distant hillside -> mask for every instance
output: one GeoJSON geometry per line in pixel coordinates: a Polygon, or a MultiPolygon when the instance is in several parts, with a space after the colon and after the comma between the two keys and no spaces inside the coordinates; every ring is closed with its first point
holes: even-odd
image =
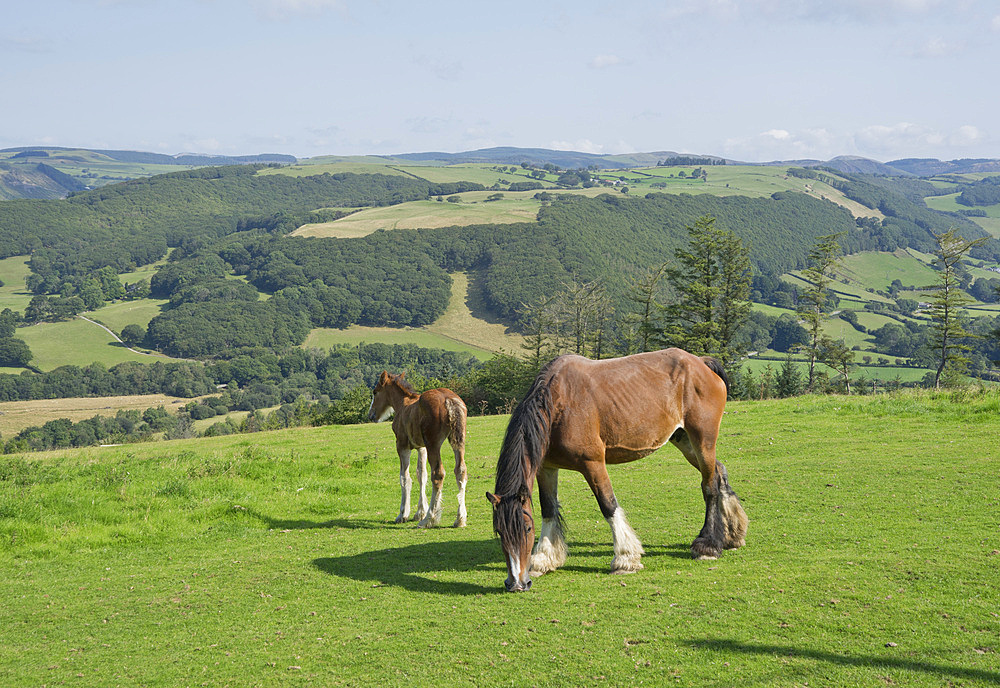
{"type": "MultiPolygon", "coordinates": [[[[281,154],[261,154],[237,156],[209,155],[190,153],[174,155],[135,151],[88,149],[93,152],[121,162],[148,164],[161,164],[191,166],[220,166],[238,164],[263,163],[294,163],[298,160],[294,156],[281,154]]],[[[82,150],[62,147],[41,147],[35,146],[0,149],[0,153],[14,153],[9,160],[30,159],[36,160],[59,156],[61,152],[82,150]]]]}
{"type": "Polygon", "coordinates": [[[1000,172],[1000,160],[994,159],[961,159],[949,161],[943,161],[927,158],[908,158],[888,162],[887,165],[899,170],[918,176],[927,177],[942,174],[958,174],[992,172],[1000,172]]]}
{"type": "Polygon", "coordinates": [[[86,188],[81,182],[47,164],[38,162],[15,164],[0,162],[0,200],[8,200],[21,198],[34,199],[52,199],[64,197],[68,193],[86,188]]]}

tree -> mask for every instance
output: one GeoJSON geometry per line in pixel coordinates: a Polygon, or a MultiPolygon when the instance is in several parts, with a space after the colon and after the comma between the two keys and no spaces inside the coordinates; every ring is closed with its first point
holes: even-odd
{"type": "Polygon", "coordinates": [[[841,340],[837,340],[824,336],[820,339],[820,347],[819,356],[820,360],[844,376],[845,385],[847,394],[851,394],[850,371],[854,364],[854,352],[841,340]]]}
{"type": "Polygon", "coordinates": [[[664,340],[676,341],[693,353],[716,355],[727,368],[742,357],[746,345],[735,336],[741,325],[746,321],[750,311],[749,301],[751,278],[749,255],[741,240],[729,231],[716,227],[714,216],[703,216],[687,228],[689,239],[687,249],[675,249],[675,262],[666,274],[677,295],[677,301],[666,309],[668,324],[662,336],[664,340]]]}
{"type": "Polygon", "coordinates": [[[629,298],[637,307],[637,312],[630,314],[636,323],[637,352],[647,352],[653,337],[658,331],[653,322],[654,314],[661,308],[658,299],[660,295],[660,282],[670,265],[669,260],[654,268],[650,268],[645,274],[633,280],[629,286],[629,298]]]}
{"type": "Polygon", "coordinates": [[[801,391],[802,387],[802,377],[801,372],[789,353],[786,357],[784,362],[779,370],[776,380],[776,391],[778,397],[785,398],[798,395],[801,391]]]}
{"type": "Polygon", "coordinates": [[[28,346],[23,340],[15,338],[0,339],[0,366],[21,367],[26,367],[33,357],[33,355],[28,346]]]}
{"type": "Polygon", "coordinates": [[[145,338],[146,332],[142,326],[135,324],[129,324],[124,327],[121,332],[121,339],[127,346],[132,347],[140,345],[145,338]]]}
{"type": "Polygon", "coordinates": [[[954,227],[941,234],[934,234],[937,246],[934,264],[938,269],[938,287],[931,297],[928,313],[932,320],[929,330],[928,346],[934,354],[936,361],[933,383],[935,387],[940,387],[942,374],[948,369],[951,374],[960,375],[967,369],[969,358],[963,354],[971,348],[961,341],[971,336],[963,327],[961,307],[972,301],[961,289],[962,258],[974,247],[985,242],[985,238],[970,240],[962,238],[954,227]]]}
{"type": "Polygon", "coordinates": [[[521,346],[528,353],[528,360],[536,370],[551,358],[555,348],[551,339],[551,334],[557,318],[553,308],[555,296],[540,296],[533,304],[522,304],[522,322],[526,323],[524,340],[521,346]]]}
{"type": "Polygon", "coordinates": [[[822,333],[822,319],[828,299],[828,286],[831,280],[831,274],[838,261],[842,251],[838,239],[844,232],[819,236],[816,243],[810,252],[808,257],[809,265],[801,272],[808,285],[800,292],[800,304],[797,315],[805,321],[809,340],[802,348],[809,357],[809,372],[807,388],[811,391],[815,388],[815,365],[820,356],[822,333]]]}

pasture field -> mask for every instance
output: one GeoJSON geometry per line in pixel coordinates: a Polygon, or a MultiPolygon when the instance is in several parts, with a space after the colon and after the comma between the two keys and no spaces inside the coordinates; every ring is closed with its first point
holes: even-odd
{"type": "MultiPolygon", "coordinates": [[[[697,474],[674,449],[610,470],[616,492],[645,546],[644,570],[631,576],[610,576],[611,534],[581,476],[567,472],[560,486],[571,555],[565,566],[520,595],[501,592],[504,568],[486,500],[507,416],[470,418],[468,436],[469,526],[426,530],[390,523],[398,508],[398,465],[387,425],[304,428],[251,435],[0,457],[0,557],[5,575],[5,602],[0,608],[0,683],[7,685],[399,685],[980,686],[1000,684],[1000,395],[957,392],[730,403],[718,450],[751,521],[746,546],[714,561],[692,561],[687,550],[705,514],[697,474]]],[[[448,476],[443,520],[449,524],[455,515],[454,483],[448,476]]]]}
{"type": "Polygon", "coordinates": [[[62,365],[86,365],[95,361],[108,367],[126,361],[136,361],[145,363],[178,360],[159,354],[138,354],[130,351],[99,326],[78,318],[52,323],[45,322],[18,329],[16,335],[27,343],[33,354],[31,365],[47,372],[62,365]]]}
{"type": "MultiPolygon", "coordinates": [[[[851,369],[851,380],[852,388],[856,387],[856,381],[863,375],[869,380],[877,380],[881,382],[890,382],[898,380],[903,383],[920,381],[926,374],[929,369],[900,366],[866,366],[861,361],[861,356],[868,354],[876,358],[879,354],[870,354],[870,352],[857,352],[856,367],[851,369]]],[[[776,376],[784,363],[785,354],[769,350],[765,354],[770,357],[777,357],[778,360],[764,359],[753,357],[747,359],[743,365],[749,368],[754,374],[760,375],[769,365],[776,376]]],[[[793,355],[793,360],[803,377],[803,385],[808,378],[808,361],[800,356],[793,355]]],[[[824,364],[817,362],[817,370],[826,371],[831,380],[836,380],[841,375],[824,364]]],[[[896,358],[887,356],[891,361],[896,358]]]]}
{"type": "Polygon", "coordinates": [[[492,354],[485,350],[465,344],[421,328],[403,328],[373,327],[353,325],[346,329],[326,328],[316,328],[310,331],[302,347],[328,349],[338,345],[355,346],[362,343],[381,343],[390,345],[399,344],[413,344],[420,347],[442,349],[448,351],[467,352],[482,360],[492,359],[492,354]]]}
{"type": "Polygon", "coordinates": [[[97,310],[84,313],[85,316],[93,320],[100,322],[120,335],[122,329],[128,324],[136,324],[146,328],[151,320],[162,312],[162,307],[170,301],[166,299],[136,299],[111,303],[97,310]]]}
{"type": "Polygon", "coordinates": [[[331,222],[305,224],[294,231],[291,235],[345,238],[354,238],[368,235],[378,230],[433,228],[479,224],[497,224],[536,221],[541,202],[530,197],[538,192],[503,192],[504,198],[498,201],[484,202],[485,197],[496,192],[467,192],[457,195],[463,200],[459,203],[441,202],[434,200],[412,201],[396,205],[365,209],[331,222]]]}
{"type": "Polygon", "coordinates": [[[330,328],[318,328],[311,331],[303,346],[307,347],[328,348],[339,344],[356,345],[362,342],[394,344],[412,343],[424,347],[471,353],[481,360],[487,360],[497,353],[504,352],[518,354],[521,350],[522,336],[508,332],[506,326],[500,323],[486,321],[473,313],[482,311],[475,292],[470,293],[468,275],[464,273],[453,273],[451,295],[448,307],[443,315],[428,327],[400,329],[396,328],[355,326],[342,330],[330,328]]]}
{"type": "Polygon", "coordinates": [[[39,426],[48,421],[61,418],[68,418],[75,423],[96,416],[113,416],[120,410],[136,410],[141,411],[163,405],[168,411],[175,412],[179,407],[194,400],[159,394],[144,395],[49,399],[25,401],[0,402],[0,436],[9,437],[30,426],[39,426]]]}
{"type": "Polygon", "coordinates": [[[867,288],[872,288],[882,291],[887,291],[894,280],[899,279],[904,286],[928,286],[936,284],[938,274],[924,261],[919,259],[905,250],[898,250],[894,252],[862,252],[843,257],[837,271],[838,275],[847,280],[867,288]]]}
{"type": "Polygon", "coordinates": [[[0,289],[0,312],[7,307],[15,311],[23,312],[25,308],[30,302],[32,295],[26,288],[25,279],[30,272],[28,268],[29,256],[14,256],[0,260],[0,282],[4,282],[0,289]]]}

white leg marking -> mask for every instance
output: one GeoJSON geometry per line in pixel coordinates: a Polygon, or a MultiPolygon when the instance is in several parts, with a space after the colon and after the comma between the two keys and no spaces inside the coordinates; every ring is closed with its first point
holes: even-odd
{"type": "Polygon", "coordinates": [[[466,498],[465,500],[467,481],[467,474],[464,475],[460,465],[456,465],[455,472],[456,480],[458,487],[458,515],[454,524],[455,527],[464,527],[467,521],[467,517],[466,498]]]}
{"type": "Polygon", "coordinates": [[[531,573],[539,575],[555,570],[564,564],[568,555],[568,551],[562,530],[559,525],[558,517],[549,519],[544,519],[540,530],[539,539],[531,558],[531,573]]]}
{"type": "Polygon", "coordinates": [[[395,522],[398,523],[404,522],[409,517],[410,509],[410,498],[411,480],[409,472],[410,455],[411,450],[407,449],[399,452],[400,462],[400,474],[399,478],[401,489],[401,501],[400,510],[395,522]]]}
{"type": "Polygon", "coordinates": [[[622,508],[618,506],[611,518],[607,519],[613,535],[614,556],[611,568],[612,573],[631,573],[642,569],[643,565],[640,560],[641,556],[644,552],[639,538],[628,523],[622,508]]]}
{"type": "Polygon", "coordinates": [[[419,489],[418,506],[416,517],[417,521],[422,521],[428,513],[428,505],[426,489],[427,485],[427,459],[426,448],[418,448],[418,460],[417,473],[419,489]]]}

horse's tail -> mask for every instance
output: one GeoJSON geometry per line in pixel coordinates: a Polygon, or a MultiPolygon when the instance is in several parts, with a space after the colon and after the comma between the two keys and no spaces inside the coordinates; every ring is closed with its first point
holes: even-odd
{"type": "Polygon", "coordinates": [[[727,398],[729,394],[730,384],[728,376],[724,368],[720,362],[713,357],[708,356],[704,356],[700,358],[706,365],[711,370],[722,379],[726,388],[727,398]]]}
{"type": "Polygon", "coordinates": [[[549,447],[552,416],[550,363],[542,369],[526,395],[514,409],[501,447],[496,474],[496,495],[515,494],[525,487],[530,491],[530,477],[536,474],[549,447]]]}
{"type": "Polygon", "coordinates": [[[466,428],[467,409],[463,401],[456,395],[454,398],[450,397],[445,400],[448,417],[449,434],[448,438],[450,442],[464,447],[465,442],[466,428]]]}

